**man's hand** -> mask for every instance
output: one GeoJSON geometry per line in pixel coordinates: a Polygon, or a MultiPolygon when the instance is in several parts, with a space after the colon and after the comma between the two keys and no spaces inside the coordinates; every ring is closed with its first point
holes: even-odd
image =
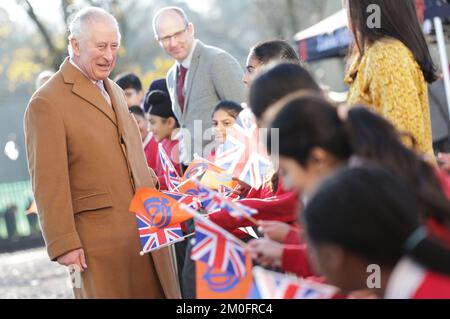
{"type": "Polygon", "coordinates": [[[61,265],[69,267],[70,266],[78,266],[81,272],[88,268],[87,267],[84,251],[81,247],[57,258],[57,262],[61,265]]]}

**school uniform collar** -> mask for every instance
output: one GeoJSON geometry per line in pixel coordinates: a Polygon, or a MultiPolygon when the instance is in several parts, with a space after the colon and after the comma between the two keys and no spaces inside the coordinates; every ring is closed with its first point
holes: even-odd
{"type": "Polygon", "coordinates": [[[392,272],[386,287],[384,299],[411,299],[417,291],[423,281],[426,274],[426,269],[411,259],[409,258],[403,258],[396,266],[392,272]]]}

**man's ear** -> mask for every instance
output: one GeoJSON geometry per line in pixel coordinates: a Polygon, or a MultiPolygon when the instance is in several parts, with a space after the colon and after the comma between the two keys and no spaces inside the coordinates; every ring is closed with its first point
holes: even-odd
{"type": "Polygon", "coordinates": [[[195,35],[195,28],[193,24],[194,23],[189,23],[188,26],[188,31],[190,35],[194,37],[195,35]]]}
{"type": "Polygon", "coordinates": [[[70,39],[70,44],[72,48],[73,52],[75,56],[79,56],[80,55],[80,51],[79,42],[77,39],[73,38],[70,39]]]}

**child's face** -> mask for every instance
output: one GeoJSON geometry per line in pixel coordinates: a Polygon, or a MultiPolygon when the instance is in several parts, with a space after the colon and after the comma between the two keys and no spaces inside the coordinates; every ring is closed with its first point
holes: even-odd
{"type": "Polygon", "coordinates": [[[144,91],[136,91],[138,90],[131,88],[129,88],[124,90],[125,95],[128,107],[135,106],[139,106],[143,103],[144,97],[144,91]]]}
{"type": "Polygon", "coordinates": [[[229,115],[226,111],[222,110],[218,110],[218,111],[214,113],[212,121],[213,127],[213,132],[215,139],[216,143],[222,144],[225,142],[226,138],[226,130],[230,128],[235,124],[236,120],[236,119],[229,115]]]}
{"type": "Polygon", "coordinates": [[[159,116],[153,115],[150,114],[149,120],[150,122],[150,130],[154,135],[155,139],[159,142],[160,142],[166,138],[170,138],[172,133],[174,129],[174,125],[171,123],[174,122],[169,120],[171,119],[166,119],[159,116]]]}

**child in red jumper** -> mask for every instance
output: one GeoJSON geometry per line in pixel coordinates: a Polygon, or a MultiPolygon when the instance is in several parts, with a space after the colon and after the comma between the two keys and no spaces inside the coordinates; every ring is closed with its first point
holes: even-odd
{"type": "MultiPolygon", "coordinates": [[[[150,106],[149,113],[150,131],[153,135],[157,143],[161,143],[166,153],[180,176],[182,175],[181,170],[181,166],[179,162],[179,154],[178,145],[179,141],[176,137],[176,130],[179,126],[171,106],[170,96],[166,92],[157,90],[149,94],[147,98],[147,102],[150,106]]],[[[159,180],[161,190],[167,190],[167,188],[164,176],[164,170],[161,162],[159,158],[159,151],[156,146],[156,150],[152,155],[157,158],[154,170],[159,180]]]]}

